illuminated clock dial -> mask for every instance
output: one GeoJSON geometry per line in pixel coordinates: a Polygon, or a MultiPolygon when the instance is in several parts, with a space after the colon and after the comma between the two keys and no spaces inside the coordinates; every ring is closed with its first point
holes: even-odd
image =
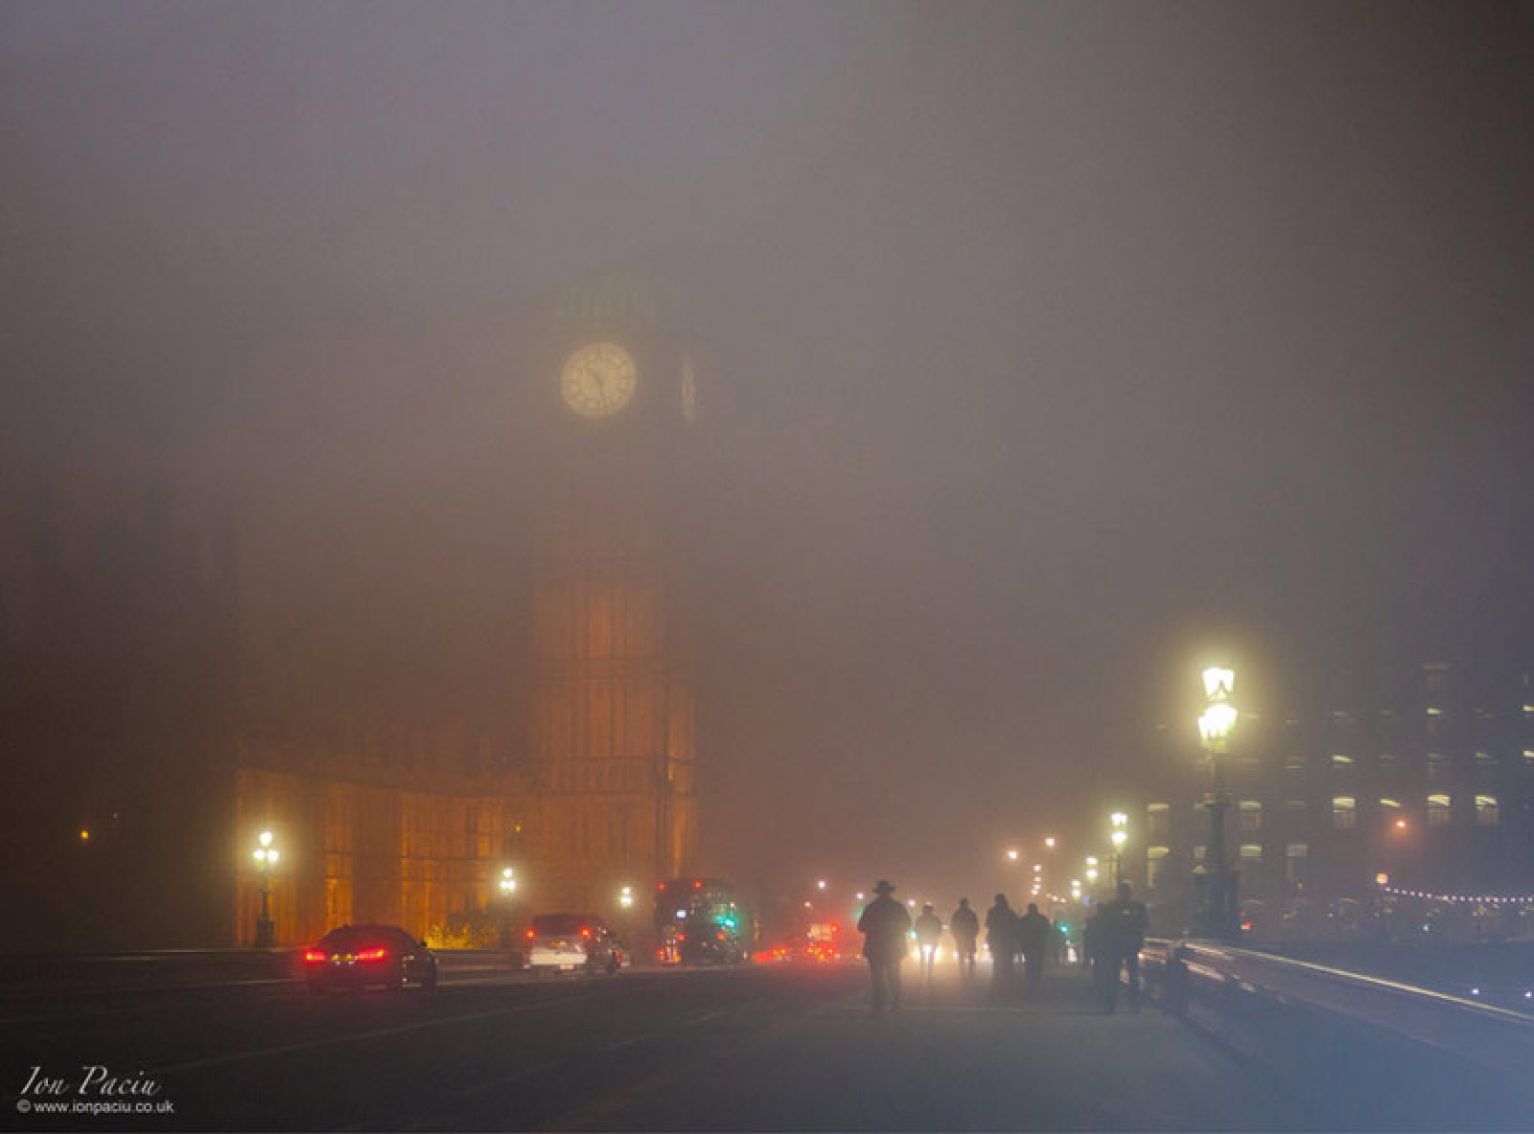
{"type": "Polygon", "coordinates": [[[622,346],[609,342],[593,342],[580,347],[568,358],[562,370],[561,387],[565,401],[576,412],[589,417],[607,416],[622,410],[632,399],[637,382],[637,368],[633,358],[622,346]]]}

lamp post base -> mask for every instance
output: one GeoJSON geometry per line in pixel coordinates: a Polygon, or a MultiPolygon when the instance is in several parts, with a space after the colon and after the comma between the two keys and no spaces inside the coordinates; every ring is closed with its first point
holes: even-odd
{"type": "Polygon", "coordinates": [[[255,948],[272,948],[275,944],[275,929],[274,922],[269,918],[261,918],[256,922],[255,948]]]}

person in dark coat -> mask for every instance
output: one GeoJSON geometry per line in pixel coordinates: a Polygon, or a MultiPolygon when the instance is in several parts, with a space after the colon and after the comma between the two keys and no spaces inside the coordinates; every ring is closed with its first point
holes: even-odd
{"type": "Polygon", "coordinates": [[[979,931],[979,918],[971,907],[967,897],[962,897],[959,901],[959,905],[950,918],[949,928],[954,940],[961,976],[967,979],[973,979],[975,966],[976,944],[979,931]]]}
{"type": "Polygon", "coordinates": [[[911,920],[906,908],[892,897],[895,888],[890,882],[882,880],[873,887],[877,896],[864,908],[856,928],[865,938],[863,953],[869,964],[872,984],[872,1012],[877,1015],[888,1006],[894,1010],[900,1007],[900,967],[906,956],[908,935],[911,929],[911,920]]]}
{"type": "Polygon", "coordinates": [[[1052,925],[1049,919],[1040,913],[1036,903],[1029,903],[1026,913],[1017,921],[1017,940],[1018,950],[1023,956],[1025,968],[1024,977],[1026,987],[1030,993],[1037,993],[1042,987],[1042,976],[1045,954],[1049,947],[1052,925]]]}
{"type": "Polygon", "coordinates": [[[1134,1012],[1139,1011],[1140,984],[1139,957],[1148,928],[1148,913],[1144,903],[1132,898],[1132,886],[1127,881],[1118,883],[1116,898],[1100,908],[1103,919],[1103,952],[1107,970],[1101,985],[1106,1010],[1111,1013],[1116,1007],[1120,971],[1127,976],[1129,1008],[1134,1012]]]}
{"type": "Polygon", "coordinates": [[[1004,893],[997,893],[993,905],[986,915],[987,945],[992,956],[993,974],[991,987],[993,996],[1005,996],[1013,985],[1014,959],[1016,948],[1016,929],[1018,920],[1004,893]]]}

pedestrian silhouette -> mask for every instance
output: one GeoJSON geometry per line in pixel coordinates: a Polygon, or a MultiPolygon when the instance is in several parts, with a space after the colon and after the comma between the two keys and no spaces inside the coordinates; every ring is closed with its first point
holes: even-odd
{"type": "Polygon", "coordinates": [[[857,929],[865,938],[863,953],[869,964],[872,984],[872,1011],[876,1015],[884,1011],[886,1005],[893,1009],[899,1009],[901,989],[900,968],[907,954],[907,937],[911,928],[911,920],[906,909],[891,896],[896,888],[890,882],[882,880],[873,887],[877,896],[862,910],[857,929]]]}
{"type": "Polygon", "coordinates": [[[1148,913],[1144,903],[1132,898],[1132,886],[1127,881],[1118,883],[1116,899],[1099,908],[1102,919],[1101,948],[1106,970],[1099,984],[1106,1012],[1112,1013],[1116,1009],[1120,971],[1125,972],[1128,988],[1127,1002],[1132,1012],[1139,1012],[1140,988],[1139,955],[1148,927],[1148,913]]]}
{"type": "Polygon", "coordinates": [[[941,920],[935,913],[934,906],[930,903],[925,903],[921,914],[915,921],[915,932],[920,958],[923,978],[930,983],[933,973],[936,952],[943,927],[941,920]]]}
{"type": "Polygon", "coordinates": [[[987,945],[992,957],[993,968],[991,990],[993,997],[999,998],[1008,995],[1013,985],[1017,918],[1004,893],[997,893],[993,905],[986,915],[987,945]]]}
{"type": "Polygon", "coordinates": [[[1017,922],[1017,944],[1025,965],[1024,974],[1025,986],[1032,995],[1042,990],[1042,979],[1045,956],[1049,948],[1052,929],[1051,921],[1039,912],[1036,903],[1028,903],[1027,911],[1017,922]]]}
{"type": "Polygon", "coordinates": [[[967,897],[961,897],[958,907],[951,916],[949,926],[953,938],[961,976],[966,979],[973,979],[975,968],[976,943],[979,931],[979,922],[978,917],[972,908],[967,897]]]}

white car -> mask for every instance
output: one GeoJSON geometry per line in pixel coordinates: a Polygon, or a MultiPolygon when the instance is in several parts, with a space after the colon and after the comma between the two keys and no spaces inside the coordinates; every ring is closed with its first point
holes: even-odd
{"type": "Polygon", "coordinates": [[[527,968],[537,976],[547,972],[599,972],[614,973],[630,962],[626,949],[607,925],[596,915],[575,913],[537,915],[526,932],[527,968]]]}

